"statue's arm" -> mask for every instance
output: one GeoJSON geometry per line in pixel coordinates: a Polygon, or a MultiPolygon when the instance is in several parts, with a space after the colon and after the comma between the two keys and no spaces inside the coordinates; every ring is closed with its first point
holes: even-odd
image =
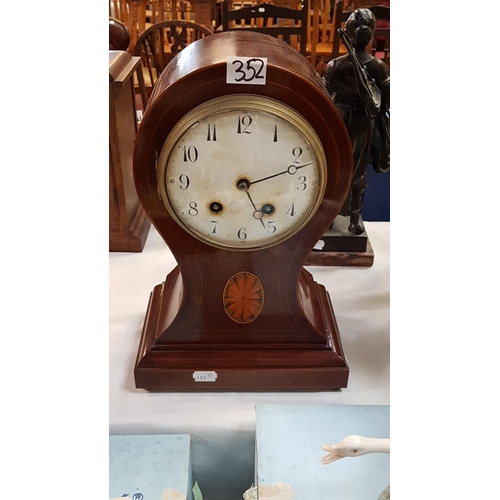
{"type": "Polygon", "coordinates": [[[323,77],[323,80],[325,84],[329,94],[332,95],[337,89],[334,67],[334,62],[333,60],[328,63],[328,64],[323,77]]]}
{"type": "Polygon", "coordinates": [[[381,111],[383,112],[390,108],[390,80],[389,69],[383,61],[380,61],[377,78],[377,85],[381,92],[381,100],[382,98],[381,111]]]}

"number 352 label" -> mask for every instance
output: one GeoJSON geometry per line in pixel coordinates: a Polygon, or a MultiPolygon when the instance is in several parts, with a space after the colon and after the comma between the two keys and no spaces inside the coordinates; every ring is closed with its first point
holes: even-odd
{"type": "Polygon", "coordinates": [[[226,83],[231,84],[243,84],[266,85],[267,58],[251,57],[237,57],[231,56],[227,58],[227,64],[226,83]]]}

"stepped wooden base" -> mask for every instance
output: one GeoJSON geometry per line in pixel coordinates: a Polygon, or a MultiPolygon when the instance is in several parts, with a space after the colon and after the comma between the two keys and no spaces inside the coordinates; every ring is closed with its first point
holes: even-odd
{"type": "Polygon", "coordinates": [[[205,344],[200,348],[191,342],[181,346],[177,343],[172,346],[157,344],[156,340],[165,332],[158,331],[158,325],[164,323],[159,311],[170,311],[178,307],[179,298],[176,283],[180,278],[179,273],[171,272],[165,283],[156,286],[151,294],[134,371],[136,387],[150,390],[202,392],[211,391],[323,391],[347,387],[349,369],[342,349],[338,328],[328,294],[324,286],[318,284],[314,289],[318,295],[315,299],[321,303],[318,321],[325,325],[326,346],[318,348],[317,344],[300,346],[294,345],[288,348],[263,342],[259,345],[205,344]]]}

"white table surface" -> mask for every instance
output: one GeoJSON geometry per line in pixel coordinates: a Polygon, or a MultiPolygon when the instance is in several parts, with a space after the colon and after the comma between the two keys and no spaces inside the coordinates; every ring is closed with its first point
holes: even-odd
{"type": "Polygon", "coordinates": [[[390,404],[389,381],[390,346],[389,335],[390,278],[389,274],[390,222],[364,222],[375,256],[374,264],[371,268],[351,267],[307,267],[317,282],[326,286],[332,301],[350,371],[349,383],[346,389],[331,392],[227,393],[152,393],[135,388],[133,374],[134,364],[150,292],[177,265],[168,248],[154,228],[150,230],[143,253],[110,253],[109,263],[110,281],[110,333],[109,434],[190,434],[192,441],[193,478],[198,482],[206,500],[232,500],[241,499],[243,492],[250,487],[253,481],[255,435],[255,406],[259,404],[291,404],[386,405],[390,404]]]}

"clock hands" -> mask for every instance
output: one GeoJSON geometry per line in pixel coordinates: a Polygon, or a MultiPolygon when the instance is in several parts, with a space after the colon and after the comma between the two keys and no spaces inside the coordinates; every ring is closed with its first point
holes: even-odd
{"type": "Polygon", "coordinates": [[[314,162],[310,162],[302,165],[290,165],[286,170],[276,174],[259,179],[255,181],[249,182],[249,186],[250,185],[270,179],[281,175],[286,174],[294,175],[297,171],[298,169],[303,168],[312,164],[314,162]]]}
{"type": "Polygon", "coordinates": [[[239,179],[236,185],[239,190],[245,191],[252,206],[254,208],[253,217],[261,222],[261,223],[265,230],[266,227],[262,219],[264,215],[271,215],[275,209],[272,204],[267,203],[259,210],[256,206],[249,192],[249,189],[251,185],[282,175],[287,174],[293,175],[300,169],[312,164],[314,162],[309,162],[301,165],[291,164],[285,171],[250,182],[246,179],[239,179]]]}
{"type": "Polygon", "coordinates": [[[257,209],[254,203],[248,190],[250,185],[249,181],[245,179],[240,179],[237,183],[237,188],[245,191],[254,209],[253,217],[261,222],[262,225],[265,229],[265,225],[262,219],[263,215],[264,215],[262,211],[257,209]]]}

